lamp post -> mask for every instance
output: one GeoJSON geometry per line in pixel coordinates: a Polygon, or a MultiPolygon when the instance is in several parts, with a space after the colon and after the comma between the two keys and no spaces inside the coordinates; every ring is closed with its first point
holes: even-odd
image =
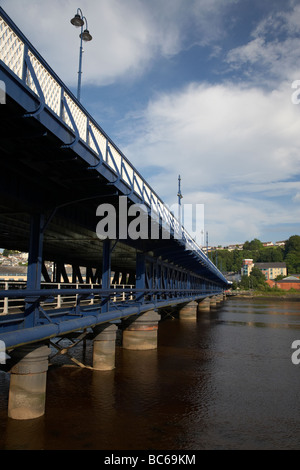
{"type": "Polygon", "coordinates": [[[178,200],[178,216],[179,224],[180,236],[182,233],[182,217],[181,204],[181,200],[183,197],[181,191],[181,178],[179,174],[178,179],[178,194],[177,192],[178,200]]]}
{"type": "Polygon", "coordinates": [[[86,19],[83,15],[82,10],[78,7],[77,12],[73,18],[69,21],[76,27],[81,27],[81,34],[79,35],[80,39],[79,65],[78,78],[77,94],[77,98],[80,102],[81,81],[82,69],[82,63],[83,45],[83,41],[91,41],[92,37],[89,32],[88,28],[88,24],[86,19]],[[84,23],[86,27],[83,31],[84,23]]]}

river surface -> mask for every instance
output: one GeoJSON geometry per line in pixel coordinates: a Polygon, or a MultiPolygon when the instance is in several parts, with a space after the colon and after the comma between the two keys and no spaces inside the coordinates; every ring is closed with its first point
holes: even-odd
{"type": "MultiPolygon", "coordinates": [[[[121,450],[177,450],[228,449],[300,449],[300,365],[293,364],[291,357],[294,351],[291,346],[295,340],[300,340],[300,301],[228,299],[211,312],[200,314],[196,322],[169,318],[159,323],[158,349],[151,351],[125,351],[118,345],[116,349],[116,367],[114,371],[100,372],[76,366],[65,355],[53,359],[48,371],[46,412],[42,418],[28,421],[16,421],[7,418],[9,375],[0,371],[0,449],[84,449],[121,450]]],[[[82,345],[72,352],[82,362],[91,366],[91,342],[87,341],[85,352],[82,345]]]]}

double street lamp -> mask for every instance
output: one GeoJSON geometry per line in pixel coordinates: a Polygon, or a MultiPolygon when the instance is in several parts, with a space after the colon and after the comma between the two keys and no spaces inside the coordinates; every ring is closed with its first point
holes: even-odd
{"type": "Polygon", "coordinates": [[[82,67],[83,41],[87,42],[92,40],[92,37],[88,29],[88,24],[86,18],[84,17],[82,12],[80,8],[79,9],[78,7],[77,12],[73,18],[69,21],[77,28],[81,27],[81,34],[79,35],[80,39],[79,65],[78,78],[77,94],[77,98],[80,102],[81,83],[82,67]],[[83,29],[85,23],[85,29],[83,29]]]}

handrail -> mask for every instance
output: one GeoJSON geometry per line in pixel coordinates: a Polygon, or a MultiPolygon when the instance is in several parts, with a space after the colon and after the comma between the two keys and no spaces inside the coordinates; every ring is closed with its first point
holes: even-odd
{"type": "MultiPolygon", "coordinates": [[[[165,300],[199,297],[203,297],[216,295],[220,290],[215,286],[201,290],[193,288],[184,288],[180,289],[171,287],[165,288],[138,289],[132,285],[120,285],[114,284],[108,289],[104,289],[98,284],[90,284],[91,288],[81,287],[78,283],[75,289],[70,287],[67,283],[53,283],[58,285],[58,288],[44,288],[51,284],[45,283],[43,288],[34,290],[25,288],[11,289],[6,285],[4,290],[0,289],[0,305],[2,304],[0,315],[0,327],[1,325],[1,317],[8,318],[7,315],[12,315],[18,312],[22,312],[23,307],[27,304],[34,304],[36,308],[41,309],[42,313],[48,312],[54,316],[56,311],[60,312],[67,308],[68,312],[72,307],[77,309],[85,306],[87,315],[91,309],[101,308],[101,304],[104,300],[112,302],[112,305],[119,305],[125,307],[134,304],[141,304],[141,298],[137,295],[141,293],[144,299],[143,304],[153,301],[159,303],[165,300]]],[[[82,314],[85,312],[79,309],[78,314],[82,314]]],[[[22,321],[19,317],[17,321],[22,321]]],[[[21,284],[16,282],[17,285],[21,284]]]]}
{"type": "Polygon", "coordinates": [[[73,146],[79,139],[93,154],[97,160],[97,164],[89,168],[97,169],[104,163],[132,190],[144,204],[157,213],[162,219],[163,223],[173,230],[180,243],[184,244],[187,249],[193,251],[207,267],[211,271],[224,282],[227,282],[222,274],[183,227],[157,194],[103,130],[56,74],[2,8],[0,6],[0,63],[4,64],[28,90],[40,99],[40,107],[30,114],[35,115],[45,108],[56,116],[62,124],[68,127],[75,135],[75,140],[67,146],[73,146]]]}
{"type": "MultiPolygon", "coordinates": [[[[127,293],[136,293],[155,294],[176,293],[178,294],[183,293],[187,293],[203,295],[213,295],[217,292],[223,290],[219,288],[208,290],[203,291],[202,290],[200,294],[200,289],[183,289],[167,288],[163,289],[159,288],[143,289],[132,288],[116,289],[104,289],[100,288],[95,290],[91,289],[82,289],[78,291],[77,294],[88,295],[90,294],[104,296],[109,296],[124,292],[127,293]]],[[[28,298],[48,298],[61,293],[61,290],[57,289],[43,289],[29,290],[24,290],[0,291],[0,300],[6,297],[11,298],[20,298],[25,300],[28,298]],[[28,296],[24,299],[24,292],[28,296]]],[[[65,296],[73,296],[77,292],[72,289],[67,289],[63,292],[65,296]]]]}
{"type": "MultiPolygon", "coordinates": [[[[66,299],[70,297],[75,297],[79,295],[83,292],[83,289],[91,294],[95,294],[89,299],[89,305],[93,305],[95,295],[99,295],[99,291],[103,295],[107,295],[107,292],[101,289],[101,285],[98,283],[72,283],[54,282],[52,283],[42,282],[41,286],[40,297],[42,293],[45,297],[53,297],[53,302],[47,304],[48,307],[61,308],[66,299]]],[[[0,307],[0,315],[4,315],[20,307],[28,294],[26,281],[0,281],[0,305],[3,302],[2,308],[0,307]]],[[[126,284],[115,284],[113,283],[108,291],[111,296],[113,302],[121,301],[125,301],[127,296],[132,297],[132,290],[134,289],[134,285],[126,284]]]]}

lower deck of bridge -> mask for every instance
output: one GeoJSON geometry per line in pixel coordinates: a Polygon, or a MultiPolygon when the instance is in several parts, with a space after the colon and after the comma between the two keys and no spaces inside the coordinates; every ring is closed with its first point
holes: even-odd
{"type": "MultiPolygon", "coordinates": [[[[155,311],[151,310],[141,315],[133,316],[119,323],[107,323],[93,327],[90,333],[86,331],[77,333],[76,338],[69,348],[59,346],[59,338],[31,344],[12,350],[11,355],[12,364],[10,370],[11,374],[8,407],[8,416],[13,419],[18,420],[34,419],[42,416],[45,412],[48,363],[51,352],[51,345],[58,354],[66,354],[75,362],[78,367],[86,367],[98,372],[111,370],[116,367],[115,356],[117,331],[122,332],[122,345],[123,349],[135,350],[138,356],[139,352],[158,348],[158,333],[159,323],[165,311],[155,311]],[[70,352],[71,347],[80,343],[89,334],[93,339],[93,346],[92,365],[84,364],[74,358],[70,352]]],[[[181,321],[186,322],[197,321],[197,317],[205,310],[212,308],[224,300],[223,294],[210,298],[206,298],[199,302],[191,302],[177,305],[172,311],[173,316],[177,312],[181,321]]],[[[141,357],[136,360],[143,360],[142,355],[141,357]]]]}

